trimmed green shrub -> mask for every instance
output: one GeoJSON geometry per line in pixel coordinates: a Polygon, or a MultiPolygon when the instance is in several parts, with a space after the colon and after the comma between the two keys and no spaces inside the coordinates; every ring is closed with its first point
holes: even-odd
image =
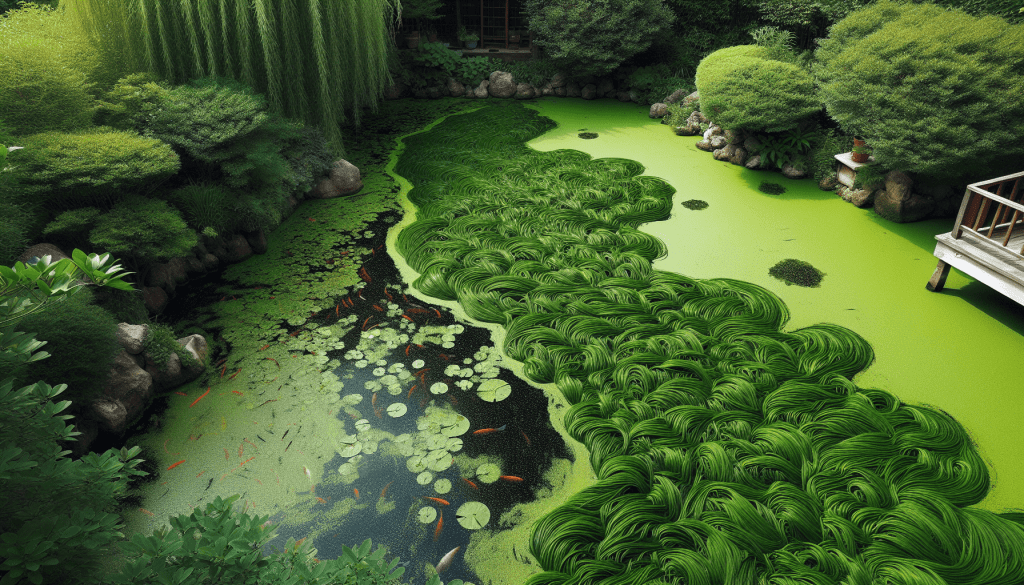
{"type": "Polygon", "coordinates": [[[772,53],[769,49],[754,45],[744,45],[719,50],[705,58],[697,69],[696,83],[701,99],[701,112],[713,122],[725,128],[774,132],[793,127],[801,120],[817,112],[821,107],[815,96],[813,81],[809,73],[799,66],[767,58],[772,53]]]}
{"type": "Polygon", "coordinates": [[[466,89],[475,88],[494,71],[501,69],[504,65],[498,60],[490,57],[478,56],[462,60],[460,67],[455,77],[462,83],[470,87],[466,89]]]}
{"type": "Polygon", "coordinates": [[[46,351],[61,358],[28,363],[17,369],[15,386],[19,387],[42,380],[60,380],[69,386],[68,399],[77,402],[85,398],[99,395],[115,357],[122,350],[116,339],[117,321],[109,312],[94,304],[94,295],[91,290],[82,288],[62,301],[52,301],[39,311],[21,318],[17,325],[18,330],[34,333],[38,340],[47,342],[46,351]]]}
{"type": "Polygon", "coordinates": [[[557,65],[549,59],[533,59],[524,61],[515,61],[508,63],[501,64],[497,69],[511,73],[516,83],[527,83],[538,89],[542,88],[558,71],[557,65]]]}
{"type": "Polygon", "coordinates": [[[106,250],[115,255],[134,262],[139,266],[188,254],[199,239],[181,217],[180,212],[164,201],[136,196],[130,196],[101,218],[88,237],[95,248],[106,250]]]}
{"type": "Polygon", "coordinates": [[[690,82],[682,78],[674,76],[670,67],[666,64],[658,64],[637,69],[628,77],[628,86],[630,90],[636,92],[641,104],[651,104],[660,102],[677,89],[691,86],[690,82]]]}
{"type": "Polygon", "coordinates": [[[156,139],[143,137],[131,132],[121,131],[106,127],[95,127],[70,134],[49,132],[23,137],[20,141],[24,149],[10,152],[9,161],[17,167],[13,171],[23,186],[25,197],[42,200],[55,212],[91,205],[111,206],[127,194],[151,190],[175,174],[181,166],[178,156],[168,145],[156,139]]]}
{"type": "Polygon", "coordinates": [[[572,0],[524,0],[523,7],[529,18],[529,28],[536,34],[535,41],[558,66],[580,75],[604,75],[611,72],[624,61],[649,47],[654,36],[660,31],[671,26],[675,16],[662,0],[604,0],[600,2],[572,0]]]}
{"type": "Polygon", "coordinates": [[[938,6],[902,4],[884,0],[851,14],[835,26],[816,54],[818,62],[814,69],[828,114],[848,133],[864,137],[879,164],[936,178],[983,178],[1019,171],[1019,162],[1024,155],[1024,99],[1020,99],[1024,81],[1024,26],[1010,25],[998,17],[975,18],[960,11],[948,11],[938,6]]]}
{"type": "Polygon", "coordinates": [[[95,300],[97,305],[103,308],[113,315],[118,323],[146,324],[150,322],[149,314],[142,297],[141,290],[126,291],[108,287],[102,287],[95,290],[95,300]]]}
{"type": "Polygon", "coordinates": [[[808,172],[812,173],[815,180],[820,182],[821,180],[836,174],[837,163],[834,155],[850,151],[853,144],[853,138],[839,134],[834,128],[818,130],[812,141],[812,148],[808,156],[809,165],[808,172]]]}
{"type": "Polygon", "coordinates": [[[89,233],[102,213],[97,207],[87,207],[63,212],[43,229],[43,235],[57,245],[65,249],[86,248],[84,244],[88,242],[89,233]]]}
{"type": "Polygon", "coordinates": [[[193,183],[185,187],[172,191],[169,199],[172,204],[183,212],[189,227],[201,233],[205,228],[211,228],[218,234],[227,234],[235,224],[235,218],[228,212],[228,206],[233,200],[235,196],[216,183],[193,183]]]}

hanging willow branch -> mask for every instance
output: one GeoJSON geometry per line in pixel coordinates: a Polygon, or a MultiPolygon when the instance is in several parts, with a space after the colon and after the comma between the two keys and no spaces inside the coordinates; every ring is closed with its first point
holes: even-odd
{"type": "Polygon", "coordinates": [[[122,69],[118,73],[151,72],[173,85],[208,75],[223,75],[240,81],[265,94],[273,112],[319,126],[337,156],[345,156],[340,125],[347,120],[346,111],[358,125],[361,107],[368,106],[375,112],[384,90],[393,82],[386,66],[386,51],[401,11],[396,0],[68,0],[64,2],[69,18],[92,40],[110,66],[122,69]]]}

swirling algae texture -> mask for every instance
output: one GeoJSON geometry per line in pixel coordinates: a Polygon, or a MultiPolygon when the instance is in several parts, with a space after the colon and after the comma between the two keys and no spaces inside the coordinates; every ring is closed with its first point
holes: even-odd
{"type": "Polygon", "coordinates": [[[533,524],[529,550],[544,570],[525,581],[530,585],[562,583],[881,583],[1016,584],[1024,581],[1024,531],[1017,513],[996,514],[972,507],[989,491],[989,474],[963,426],[938,409],[907,405],[885,390],[857,387],[851,380],[874,360],[870,344],[849,329],[827,323],[784,332],[789,310],[775,294],[757,285],[729,279],[696,279],[652,268],[652,261],[666,254],[663,244],[637,227],[669,217],[674,189],[629,159],[595,159],[576,151],[535,152],[523,143],[552,128],[555,123],[518,103],[489,103],[472,113],[453,115],[424,132],[407,137],[395,171],[414,186],[408,195],[417,217],[397,235],[397,249],[419,275],[413,286],[429,296],[459,303],[470,318],[502,326],[504,351],[538,384],[554,384],[571,406],[563,418],[568,433],[587,447],[597,481],[533,524]]]}

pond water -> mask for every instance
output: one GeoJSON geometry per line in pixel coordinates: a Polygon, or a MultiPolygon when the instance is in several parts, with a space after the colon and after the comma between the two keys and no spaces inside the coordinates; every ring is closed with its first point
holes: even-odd
{"type": "MultiPolygon", "coordinates": [[[[239,505],[278,524],[273,548],[304,537],[324,559],[368,538],[408,564],[404,581],[424,581],[444,553],[461,547],[444,579],[517,584],[538,569],[526,553],[530,524],[591,480],[586,450],[565,435],[561,419],[566,403],[552,387],[524,383],[521,364],[502,357],[500,329],[471,321],[457,304],[424,297],[409,285],[417,276],[394,250],[398,231],[413,220],[414,207],[403,196],[409,184],[384,172],[398,128],[413,129],[472,104],[450,99],[447,105],[404,101],[392,104],[363,132],[379,136],[349,158],[363,170],[364,190],[354,197],[306,203],[270,237],[270,252],[226,269],[220,280],[191,288],[168,315],[205,329],[222,352],[216,373],[170,395],[161,427],[142,437],[161,474],[145,487],[143,501],[127,530],[150,532],[168,516],[185,513],[219,495],[243,494],[239,505]]],[[[877,361],[854,380],[860,386],[886,389],[906,402],[928,404],[948,412],[968,429],[990,467],[994,487],[981,507],[997,512],[1020,505],[1014,495],[1024,484],[1024,470],[1013,453],[1024,437],[1016,419],[1024,400],[1021,392],[1024,313],[1017,305],[953,270],[941,295],[923,288],[934,267],[933,235],[950,230],[951,220],[892,225],[805,182],[725,164],[694,148],[695,137],[678,137],[635,104],[550,98],[529,105],[560,126],[527,144],[540,151],[571,148],[594,156],[634,159],[676,188],[672,218],[642,227],[668,244],[669,254],[654,267],[698,278],[726,277],[751,282],[777,293],[790,308],[789,330],[824,321],[849,327],[872,343],[877,361]],[[808,261],[826,274],[819,288],[790,287],[768,275],[769,267],[788,257],[808,261]],[[763,179],[783,184],[787,192],[769,196],[756,189],[763,179]],[[692,198],[708,202],[708,208],[693,211],[679,204],[692,198]],[[597,139],[580,140],[579,131],[597,132],[597,139]]]]}

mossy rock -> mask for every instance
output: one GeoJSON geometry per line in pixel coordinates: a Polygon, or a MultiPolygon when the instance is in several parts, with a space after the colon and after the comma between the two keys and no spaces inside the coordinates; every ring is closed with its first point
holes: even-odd
{"type": "Polygon", "coordinates": [[[682,202],[681,205],[691,210],[701,210],[706,209],[709,205],[706,201],[695,199],[682,202]]]}
{"type": "Polygon", "coordinates": [[[598,137],[598,134],[594,132],[582,132],[578,134],[578,137],[582,139],[593,139],[598,137]]]}
{"type": "Polygon", "coordinates": [[[810,264],[801,260],[791,259],[785,259],[769,269],[769,274],[774,277],[784,281],[789,285],[793,284],[806,287],[818,287],[823,279],[824,273],[814,267],[810,264]]]}

